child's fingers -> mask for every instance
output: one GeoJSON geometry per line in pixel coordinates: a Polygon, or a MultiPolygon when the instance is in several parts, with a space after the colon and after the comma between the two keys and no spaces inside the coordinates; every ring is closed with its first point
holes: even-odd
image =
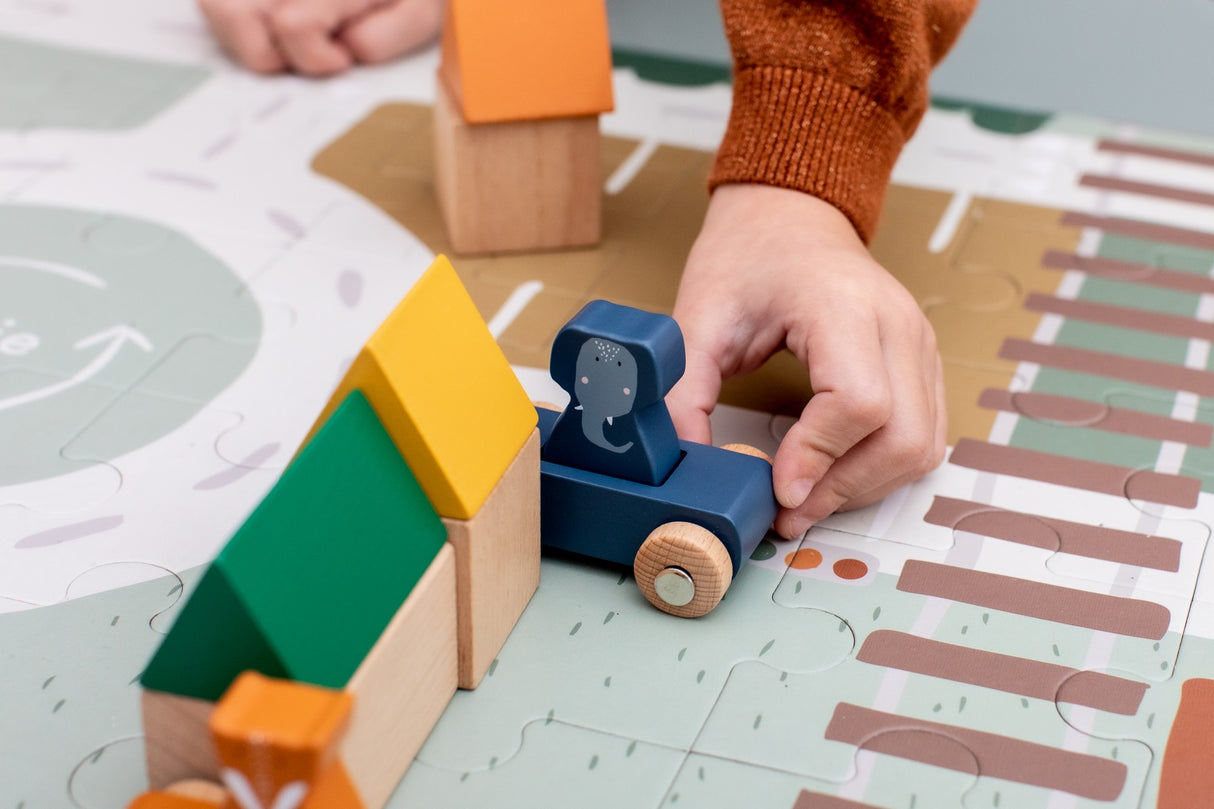
{"type": "Polygon", "coordinates": [[[320,76],[341,72],[352,64],[353,58],[347,49],[333,38],[346,21],[364,12],[369,3],[365,0],[286,0],[274,7],[269,16],[270,28],[278,47],[292,68],[305,75],[320,76]]]}
{"type": "Polygon", "coordinates": [[[715,407],[722,383],[722,375],[718,364],[714,357],[689,342],[686,347],[686,369],[684,375],[665,399],[679,436],[685,440],[708,444],[712,443],[710,416],[715,407]]]}
{"type": "Polygon", "coordinates": [[[276,46],[270,31],[266,7],[261,3],[251,3],[246,0],[199,0],[199,6],[220,43],[232,56],[249,69],[262,74],[277,73],[287,68],[286,62],[276,46]]]}
{"type": "Polygon", "coordinates": [[[799,509],[834,463],[860,442],[888,422],[894,407],[893,395],[877,323],[872,317],[851,315],[844,318],[822,316],[831,325],[814,330],[805,346],[790,346],[809,372],[814,393],[799,419],[784,437],[773,460],[773,482],[777,499],[785,509],[799,509]]]}
{"type": "Polygon", "coordinates": [[[384,62],[427,44],[436,38],[441,24],[442,12],[442,0],[397,0],[369,10],[347,22],[337,37],[356,61],[369,64],[384,62]]]}
{"type": "Polygon", "coordinates": [[[814,523],[840,508],[856,508],[872,503],[935,468],[943,458],[946,430],[946,423],[941,366],[931,328],[912,311],[913,317],[888,316],[883,328],[887,338],[882,343],[881,374],[887,379],[886,387],[892,394],[885,421],[838,457],[799,506],[781,513],[776,526],[786,536],[797,536],[814,523]]]}

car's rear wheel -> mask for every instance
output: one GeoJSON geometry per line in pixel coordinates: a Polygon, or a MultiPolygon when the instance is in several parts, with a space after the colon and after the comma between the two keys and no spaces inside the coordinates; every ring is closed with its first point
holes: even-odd
{"type": "Polygon", "coordinates": [[[731,583],[733,566],[728,550],[712,532],[696,524],[685,522],[669,522],[652,531],[637,553],[634,562],[634,573],[640,590],[653,605],[664,612],[681,617],[699,617],[711,611],[720,601],[731,583]]]}

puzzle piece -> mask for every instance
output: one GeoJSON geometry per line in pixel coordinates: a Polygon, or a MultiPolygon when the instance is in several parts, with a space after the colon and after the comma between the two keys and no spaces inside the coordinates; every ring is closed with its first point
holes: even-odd
{"type": "Polygon", "coordinates": [[[209,71],[190,65],[132,59],[98,52],[89,52],[6,36],[0,38],[0,59],[15,82],[6,82],[1,98],[0,129],[26,129],[48,127],[94,130],[119,130],[137,127],[190,93],[207,78],[209,71]]]}
{"type": "MultiPolygon", "coordinates": [[[[1075,669],[1115,667],[1152,682],[1169,676],[1177,656],[1192,594],[1191,583],[1172,593],[1137,590],[1126,586],[1109,588],[1116,594],[1107,594],[1105,582],[1077,580],[1051,574],[1043,564],[1048,551],[992,542],[981,536],[959,531],[951,548],[936,561],[923,561],[924,554],[895,546],[880,548],[881,572],[867,587],[866,596],[877,604],[870,616],[850,615],[860,643],[871,631],[889,626],[892,615],[909,622],[893,628],[950,642],[957,640],[983,644],[990,651],[1035,660],[1061,662],[1075,669]]],[[[855,598],[846,581],[803,581],[794,566],[774,594],[777,602],[847,614],[846,603],[855,598]]],[[[853,552],[858,547],[877,550],[848,535],[830,535],[831,543],[853,552]]],[[[800,552],[815,550],[815,535],[827,531],[814,529],[807,537],[800,552]]],[[[1056,541],[1046,524],[1040,532],[1047,541],[1056,541]]]]}
{"type": "MultiPolygon", "coordinates": [[[[205,331],[225,334],[245,342],[223,344],[228,353],[206,358],[205,372],[179,377],[171,393],[188,400],[204,401],[229,384],[248,365],[262,322],[255,302],[239,296],[240,281],[204,250],[165,227],[136,219],[61,208],[9,205],[4,208],[0,255],[10,293],[0,318],[5,394],[1,402],[8,445],[41,462],[7,466],[0,484],[12,485],[47,478],[71,469],[71,455],[57,457],[59,448],[92,416],[155,369],[188,334],[205,331]]],[[[175,420],[145,424],[136,421],[114,435],[119,442],[104,462],[156,439],[193,414],[188,408],[175,420]]]]}
{"type": "Polygon", "coordinates": [[[437,768],[422,760],[415,763],[387,806],[392,807],[426,806],[430,807],[507,806],[555,807],[566,806],[570,795],[578,795],[579,806],[609,808],[625,806],[657,808],[684,759],[685,752],[631,737],[614,735],[551,719],[536,719],[523,726],[519,749],[513,756],[495,762],[490,769],[448,770],[437,768]],[[527,796],[516,804],[508,796],[527,796]],[[553,767],[555,761],[566,762],[561,767],[553,767]]]}
{"type": "Polygon", "coordinates": [[[208,356],[210,348],[172,356],[149,376],[147,389],[137,388],[118,396],[69,440],[62,454],[92,465],[80,474],[10,489],[45,497],[86,494],[81,484],[102,469],[135,488],[104,491],[106,496],[87,509],[61,513],[20,510],[17,520],[5,521],[0,534],[6,541],[0,555],[9,561],[0,568],[0,594],[32,604],[53,603],[61,599],[72,576],[89,567],[116,560],[142,560],[173,570],[193,567],[210,559],[244,512],[273,481],[269,473],[234,466],[221,460],[214,452],[215,437],[235,421],[235,415],[200,407],[196,403],[164,394],[183,379],[197,379],[191,360],[208,356]],[[126,452],[132,423],[153,430],[164,428],[166,436],[135,452],[126,452]],[[184,514],[190,514],[191,529],[166,540],[166,526],[181,525],[184,514]],[[140,492],[177,491],[176,498],[141,498],[140,492]],[[121,473],[106,461],[120,458],[121,473]]]}
{"type": "Polygon", "coordinates": [[[1132,743],[1079,745],[1070,740],[1058,745],[1062,729],[1051,699],[1017,699],[997,690],[963,685],[855,662],[818,674],[789,674],[757,662],[737,666],[697,744],[697,751],[718,759],[763,765],[844,787],[848,796],[895,806],[901,795],[927,788],[947,770],[963,776],[948,776],[955,790],[960,783],[967,805],[991,805],[1006,799],[1019,806],[1037,805],[1053,790],[1098,802],[1120,800],[1120,806],[1135,806],[1152,757],[1146,746],[1132,743]],[[883,792],[878,794],[874,773],[883,773],[883,792]],[[864,754],[881,754],[864,763],[864,754]]]}
{"type": "Polygon", "coordinates": [[[109,589],[119,581],[145,578],[157,571],[133,575],[135,564],[94,569],[77,578],[69,588],[80,597],[50,606],[0,616],[0,636],[7,651],[11,685],[0,696],[6,731],[0,739],[0,777],[4,796],[17,804],[58,806],[70,799],[89,809],[120,807],[142,787],[143,770],[136,690],[132,686],[161,636],[150,623],[173,607],[181,596],[182,582],[189,588],[197,579],[197,570],[109,589]]]}
{"type": "Polygon", "coordinates": [[[220,457],[238,466],[265,469],[282,469],[288,463],[363,343],[420,276],[430,257],[399,235],[389,242],[390,252],[404,257],[398,262],[354,251],[334,251],[321,248],[291,251],[258,278],[251,289],[259,301],[281,301],[295,312],[288,339],[266,344],[250,363],[249,376],[265,382],[264,386],[220,394],[214,405],[241,414],[241,419],[217,437],[215,448],[220,457]],[[265,390],[276,392],[272,403],[266,401],[265,390]]]}
{"type": "Polygon", "coordinates": [[[649,606],[625,573],[562,559],[545,559],[539,589],[477,691],[458,693],[417,758],[426,765],[459,771],[483,771],[515,755],[521,743],[520,730],[531,721],[551,719],[681,750],[690,749],[734,663],[751,658],[769,659],[791,670],[820,670],[842,661],[852,649],[852,637],[836,616],[812,610],[786,610],[772,603],[770,596],[781,574],[752,565],[743,568],[719,608],[697,621],[676,621],[649,606]]]}

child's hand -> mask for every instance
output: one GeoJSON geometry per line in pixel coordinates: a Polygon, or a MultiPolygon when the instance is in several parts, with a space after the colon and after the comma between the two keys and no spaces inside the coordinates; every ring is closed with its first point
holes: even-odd
{"type": "Polygon", "coordinates": [[[265,74],[290,70],[313,76],[331,75],[345,70],[355,63],[373,63],[387,61],[429,42],[437,35],[441,22],[443,0],[199,0],[200,7],[214,33],[224,48],[249,69],[265,74]]]}
{"type": "Polygon", "coordinates": [[[787,345],[808,371],[815,394],[776,452],[773,471],[775,494],[783,507],[776,521],[777,532],[792,539],[834,511],[867,505],[935,468],[943,458],[946,442],[946,415],[942,373],[934,332],[912,296],[872,258],[846,217],[830,204],[800,192],[759,185],[724,185],[715,189],[702,230],[689,255],[674,310],[687,344],[687,371],[666,400],[681,436],[694,441],[711,442],[709,420],[724,378],[756,369],[770,354],[787,345]]]}

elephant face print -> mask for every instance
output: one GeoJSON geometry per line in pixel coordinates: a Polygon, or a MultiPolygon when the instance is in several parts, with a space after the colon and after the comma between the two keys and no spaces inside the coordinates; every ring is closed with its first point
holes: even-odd
{"type": "Polygon", "coordinates": [[[577,358],[575,393],[581,415],[582,431],[587,440],[596,446],[617,453],[625,453],[632,445],[632,441],[622,445],[613,445],[604,434],[604,425],[612,425],[613,419],[630,414],[635,403],[638,374],[636,360],[626,347],[609,340],[592,337],[582,345],[577,358]]]}

